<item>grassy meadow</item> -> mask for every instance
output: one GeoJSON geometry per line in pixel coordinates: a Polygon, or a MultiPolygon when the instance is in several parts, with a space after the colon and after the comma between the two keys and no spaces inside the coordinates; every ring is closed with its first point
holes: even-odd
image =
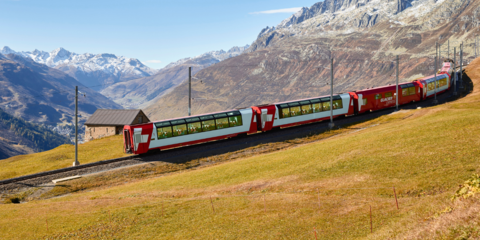
{"type": "MultiPolygon", "coordinates": [[[[113,171],[102,175],[95,175],[59,184],[49,192],[72,192],[49,199],[48,190],[34,200],[21,204],[0,204],[0,238],[5,239],[314,239],[411,239],[480,239],[480,198],[476,196],[451,200],[460,186],[475,173],[480,173],[480,90],[476,86],[471,94],[454,102],[422,109],[402,111],[328,133],[330,138],[297,145],[290,147],[195,169],[177,168],[177,172],[152,171],[150,177],[142,178],[148,173],[146,165],[113,171]],[[134,171],[143,172],[143,176],[135,179],[134,171]],[[80,191],[63,191],[77,187],[80,191]],[[398,210],[395,199],[395,193],[398,200],[398,210]]],[[[480,87],[480,59],[476,59],[466,70],[475,85],[480,87]]]]}
{"type": "MultiPolygon", "coordinates": [[[[12,178],[35,173],[73,166],[72,165],[75,159],[75,145],[65,144],[51,150],[32,154],[15,156],[4,160],[0,160],[0,180],[5,179],[12,178]]],[[[117,135],[95,140],[93,140],[78,146],[78,159],[80,163],[88,163],[120,157],[128,156],[128,154],[123,153],[123,139],[121,135],[117,135]]]]}

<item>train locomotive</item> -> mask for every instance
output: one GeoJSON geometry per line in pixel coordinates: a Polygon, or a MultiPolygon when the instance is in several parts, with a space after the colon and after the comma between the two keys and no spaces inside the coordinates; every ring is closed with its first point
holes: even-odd
{"type": "MultiPolygon", "coordinates": [[[[125,126],[123,131],[124,141],[124,151],[128,153],[141,154],[154,150],[163,150],[240,136],[259,133],[289,127],[328,120],[332,110],[333,118],[356,115],[387,108],[396,107],[396,85],[385,86],[333,95],[332,102],[329,96],[323,96],[298,100],[253,106],[246,108],[198,115],[125,126]]],[[[411,82],[399,83],[398,105],[421,101],[447,91],[451,88],[453,70],[450,62],[444,62],[441,69],[436,76],[429,76],[411,82]]]]}

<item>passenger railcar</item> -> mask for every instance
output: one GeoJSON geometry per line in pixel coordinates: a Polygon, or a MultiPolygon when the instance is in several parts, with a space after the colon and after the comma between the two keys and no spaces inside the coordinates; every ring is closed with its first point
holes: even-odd
{"type": "MultiPolygon", "coordinates": [[[[396,106],[396,86],[395,85],[391,86],[384,86],[375,88],[360,90],[355,92],[358,98],[358,109],[356,109],[356,113],[359,114],[371,111],[379,110],[396,106]]],[[[403,83],[399,84],[399,95],[398,104],[401,105],[421,100],[421,89],[420,84],[414,82],[409,83],[403,83]]]]}
{"type": "MultiPolygon", "coordinates": [[[[261,113],[260,119],[261,121],[261,131],[268,131],[277,128],[283,128],[325,120],[330,118],[330,96],[322,96],[322,97],[303,99],[302,100],[283,102],[257,106],[261,113]]],[[[344,93],[333,96],[333,117],[335,118],[341,116],[350,115],[354,114],[354,93],[344,93]]]]}
{"type": "Polygon", "coordinates": [[[191,145],[233,137],[242,134],[257,133],[256,112],[253,108],[245,108],[247,109],[233,110],[180,118],[170,119],[144,124],[125,126],[124,131],[125,151],[137,154],[145,153],[150,150],[157,149],[161,150],[171,148],[191,145]]]}

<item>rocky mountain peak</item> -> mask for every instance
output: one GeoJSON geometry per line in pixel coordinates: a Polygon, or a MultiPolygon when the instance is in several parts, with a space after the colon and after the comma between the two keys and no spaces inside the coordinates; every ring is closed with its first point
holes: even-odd
{"type": "Polygon", "coordinates": [[[17,53],[16,52],[12,50],[12,49],[7,46],[4,46],[1,51],[0,53],[6,55],[13,53],[17,53]]]}

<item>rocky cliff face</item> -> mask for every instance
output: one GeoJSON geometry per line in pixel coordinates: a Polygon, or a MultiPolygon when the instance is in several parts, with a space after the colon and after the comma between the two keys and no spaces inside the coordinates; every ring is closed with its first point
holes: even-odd
{"type": "MultiPolygon", "coordinates": [[[[447,56],[447,46],[450,41],[450,53],[452,58],[453,47],[458,47],[464,41],[466,63],[474,57],[474,37],[477,32],[480,18],[480,0],[389,0],[325,0],[308,8],[304,8],[275,27],[263,29],[246,53],[211,66],[198,72],[195,77],[205,79],[202,85],[193,85],[193,95],[204,100],[193,102],[193,114],[224,110],[244,106],[305,98],[328,94],[330,87],[326,84],[330,78],[330,57],[334,57],[334,92],[343,92],[395,83],[395,56],[400,55],[400,77],[403,82],[434,73],[435,41],[442,45],[442,57],[447,56]]],[[[184,83],[145,110],[151,119],[158,119],[183,116],[187,113],[187,94],[188,88],[184,83]]]]}

